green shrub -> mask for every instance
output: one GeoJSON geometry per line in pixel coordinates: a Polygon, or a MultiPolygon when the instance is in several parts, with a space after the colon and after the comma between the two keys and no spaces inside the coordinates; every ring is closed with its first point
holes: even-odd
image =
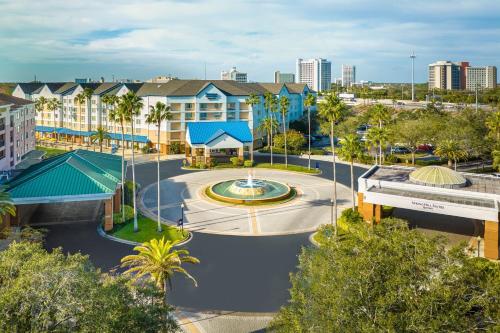
{"type": "Polygon", "coordinates": [[[122,212],[113,213],[113,218],[114,224],[121,224],[133,219],[134,215],[133,207],[132,207],[128,205],[124,205],[123,208],[125,212],[125,219],[123,222],[122,217],[122,212]]]}
{"type": "Polygon", "coordinates": [[[244,163],[244,167],[252,167],[254,163],[250,160],[245,160],[244,163]]]}
{"type": "Polygon", "coordinates": [[[207,169],[207,167],[206,163],[202,162],[198,162],[197,168],[198,167],[200,169],[207,169]]]}
{"type": "Polygon", "coordinates": [[[230,160],[234,167],[235,166],[239,166],[240,164],[240,159],[237,157],[231,157],[230,160]]]}
{"type": "MultiPolygon", "coordinates": [[[[294,151],[295,152],[299,151],[306,142],[306,140],[303,135],[299,132],[295,130],[287,130],[287,148],[290,152],[294,151]]],[[[284,138],[284,134],[281,133],[274,136],[273,141],[274,147],[284,149],[284,145],[285,141],[284,138]]]]}
{"type": "Polygon", "coordinates": [[[441,165],[447,162],[448,161],[444,159],[436,160],[424,160],[416,159],[415,162],[416,165],[422,166],[437,165],[441,165]]]}
{"type": "MultiPolygon", "coordinates": [[[[311,155],[326,155],[326,154],[325,150],[321,149],[311,149],[311,155]]],[[[307,154],[307,151],[304,153],[307,154]]]]}
{"type": "Polygon", "coordinates": [[[371,156],[367,154],[364,154],[355,160],[359,163],[364,164],[373,164],[374,160],[375,159],[371,156]]]}
{"type": "Polygon", "coordinates": [[[390,164],[395,164],[400,162],[400,160],[396,155],[392,154],[389,155],[385,157],[385,162],[386,162],[390,164]]]}
{"type": "MultiPolygon", "coordinates": [[[[133,182],[128,180],[126,180],[125,183],[125,204],[127,204],[132,205],[133,193],[133,182]]],[[[136,193],[138,193],[140,189],[139,183],[138,185],[136,182],[136,193]]]]}
{"type": "Polygon", "coordinates": [[[171,142],[169,148],[169,153],[172,154],[180,154],[181,152],[181,146],[180,142],[171,142]]]}

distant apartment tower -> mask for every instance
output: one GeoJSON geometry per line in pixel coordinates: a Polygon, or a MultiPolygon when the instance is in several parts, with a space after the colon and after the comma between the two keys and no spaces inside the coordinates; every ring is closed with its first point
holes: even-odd
{"type": "Polygon", "coordinates": [[[274,83],[294,83],[295,81],[295,74],[291,73],[282,73],[279,71],[275,71],[274,74],[274,83]]]}
{"type": "Polygon", "coordinates": [[[487,66],[483,67],[467,67],[465,77],[466,75],[466,90],[485,89],[491,89],[496,88],[497,84],[497,68],[494,66],[487,66]]]}
{"type": "Polygon", "coordinates": [[[449,61],[439,61],[429,65],[428,87],[430,91],[435,88],[437,89],[452,90],[459,90],[461,87],[461,67],[459,64],[449,61]]]}
{"type": "Polygon", "coordinates": [[[239,83],[247,83],[247,73],[240,72],[236,70],[236,67],[231,67],[233,68],[229,71],[222,71],[221,74],[221,80],[231,80],[235,81],[239,83]]]}
{"type": "Polygon", "coordinates": [[[305,60],[300,58],[298,58],[296,62],[296,78],[295,76],[296,83],[306,83],[309,87],[315,91],[320,91],[329,90],[331,87],[331,62],[325,59],[320,58],[314,59],[309,59],[305,60]]]}
{"type": "Polygon", "coordinates": [[[344,65],[343,63],[342,68],[342,86],[345,87],[350,87],[355,84],[356,80],[356,66],[352,65],[344,65]]]}

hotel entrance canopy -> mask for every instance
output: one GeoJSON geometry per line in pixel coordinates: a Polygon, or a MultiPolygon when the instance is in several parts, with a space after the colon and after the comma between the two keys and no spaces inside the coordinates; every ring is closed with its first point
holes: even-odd
{"type": "Polygon", "coordinates": [[[382,205],[431,213],[468,218],[485,221],[485,245],[489,248],[484,252],[487,257],[497,259],[499,255],[499,226],[500,178],[492,175],[484,175],[468,173],[460,173],[441,166],[429,166],[418,169],[398,166],[373,166],[358,179],[358,209],[366,220],[380,220],[381,214],[380,210],[382,205]]]}

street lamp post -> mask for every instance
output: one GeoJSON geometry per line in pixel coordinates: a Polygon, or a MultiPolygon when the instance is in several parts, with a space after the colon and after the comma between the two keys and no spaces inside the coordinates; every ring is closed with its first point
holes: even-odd
{"type": "Polygon", "coordinates": [[[179,224],[181,228],[181,233],[184,234],[183,232],[184,216],[184,210],[185,206],[184,203],[181,203],[181,217],[179,221],[179,224]]]}
{"type": "Polygon", "coordinates": [[[416,56],[414,52],[410,55],[410,56],[412,63],[412,102],[415,102],[415,94],[414,77],[414,64],[416,56]]]}

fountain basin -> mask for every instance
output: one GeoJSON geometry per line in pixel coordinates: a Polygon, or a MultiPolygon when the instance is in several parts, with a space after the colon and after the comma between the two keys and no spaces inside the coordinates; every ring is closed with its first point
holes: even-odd
{"type": "Polygon", "coordinates": [[[213,199],[227,203],[252,205],[253,204],[274,203],[292,198],[296,193],[287,185],[279,182],[267,180],[255,179],[250,180],[244,179],[237,179],[235,180],[230,180],[217,183],[210,186],[206,189],[206,194],[213,199]]]}

